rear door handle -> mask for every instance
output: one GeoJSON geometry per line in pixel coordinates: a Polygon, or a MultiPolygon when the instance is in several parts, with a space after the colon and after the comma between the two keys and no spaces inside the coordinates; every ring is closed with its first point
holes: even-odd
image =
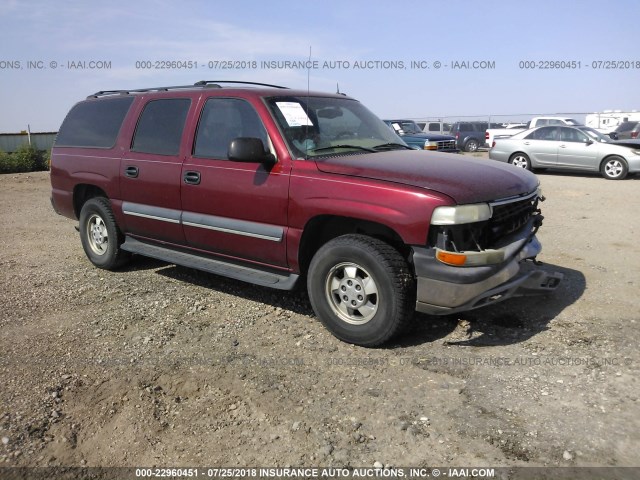
{"type": "Polygon", "coordinates": [[[200,172],[194,171],[186,171],[183,176],[184,182],[187,184],[196,185],[200,184],[201,178],[200,172]]]}
{"type": "Polygon", "coordinates": [[[139,174],[139,170],[138,167],[132,166],[127,166],[124,173],[126,177],[133,178],[137,178],[139,174]]]}

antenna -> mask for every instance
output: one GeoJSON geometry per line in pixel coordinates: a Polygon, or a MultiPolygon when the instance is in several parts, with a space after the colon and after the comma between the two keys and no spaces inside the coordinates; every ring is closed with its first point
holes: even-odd
{"type": "Polygon", "coordinates": [[[307,64],[307,92],[306,113],[307,119],[305,123],[305,155],[308,159],[309,143],[306,139],[308,138],[309,134],[309,110],[310,88],[310,72],[311,66],[312,48],[310,44],[309,49],[309,60],[307,64]]]}
{"type": "Polygon", "coordinates": [[[339,85],[338,81],[336,84],[336,94],[340,94],[339,85]]]}

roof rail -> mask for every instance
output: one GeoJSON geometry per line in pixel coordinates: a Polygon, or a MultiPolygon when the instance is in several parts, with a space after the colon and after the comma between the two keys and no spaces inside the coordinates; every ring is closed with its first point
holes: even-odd
{"type": "Polygon", "coordinates": [[[114,95],[126,95],[132,93],[141,93],[155,91],[167,91],[171,90],[180,89],[194,88],[194,85],[182,85],[180,86],[176,86],[154,87],[141,89],[121,90],[112,90],[100,91],[88,96],[87,98],[97,98],[101,96],[114,95]]]}
{"type": "Polygon", "coordinates": [[[262,83],[246,81],[238,81],[216,80],[211,81],[205,80],[201,80],[192,85],[167,86],[163,87],[156,87],[140,89],[122,90],[110,90],[100,91],[88,96],[87,98],[95,98],[112,95],[127,95],[133,93],[140,93],[158,91],[165,91],[181,89],[187,89],[197,87],[218,88],[222,88],[220,84],[237,84],[261,86],[283,89],[287,89],[288,87],[262,83]]]}
{"type": "Polygon", "coordinates": [[[288,87],[270,84],[256,82],[244,81],[217,80],[216,80],[202,80],[195,83],[194,86],[198,86],[218,88],[223,88],[218,84],[242,84],[249,85],[262,86],[281,89],[288,89],[288,87]]]}

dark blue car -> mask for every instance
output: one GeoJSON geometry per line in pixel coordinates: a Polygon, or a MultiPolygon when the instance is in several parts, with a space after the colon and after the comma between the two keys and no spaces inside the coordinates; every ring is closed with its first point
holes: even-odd
{"type": "Polygon", "coordinates": [[[421,130],[414,120],[383,120],[392,130],[400,136],[405,143],[414,148],[422,150],[439,151],[443,152],[458,153],[459,151],[456,145],[456,141],[455,137],[449,135],[445,135],[427,132],[421,130]]]}

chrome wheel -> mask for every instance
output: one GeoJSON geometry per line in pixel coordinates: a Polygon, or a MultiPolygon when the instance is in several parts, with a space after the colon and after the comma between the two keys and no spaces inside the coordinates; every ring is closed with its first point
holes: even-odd
{"type": "Polygon", "coordinates": [[[108,231],[103,219],[98,214],[92,214],[89,218],[86,224],[88,244],[93,252],[98,255],[103,255],[107,252],[108,246],[108,231]]]}
{"type": "Polygon", "coordinates": [[[515,166],[520,168],[529,170],[530,168],[530,161],[528,157],[524,154],[516,154],[510,159],[510,163],[515,166]]]}
{"type": "Polygon", "coordinates": [[[375,315],[378,309],[378,288],[373,278],[365,269],[354,263],[341,263],[332,267],[327,276],[325,293],[329,304],[336,315],[344,321],[353,325],[361,325],[370,321],[375,315]]]}
{"type": "Polygon", "coordinates": [[[469,152],[475,152],[477,151],[479,146],[478,142],[474,140],[471,140],[467,142],[466,146],[466,150],[469,152]]]}
{"type": "Polygon", "coordinates": [[[625,169],[621,161],[617,159],[613,159],[606,162],[604,167],[605,173],[609,178],[617,178],[623,173],[625,169]]]}

